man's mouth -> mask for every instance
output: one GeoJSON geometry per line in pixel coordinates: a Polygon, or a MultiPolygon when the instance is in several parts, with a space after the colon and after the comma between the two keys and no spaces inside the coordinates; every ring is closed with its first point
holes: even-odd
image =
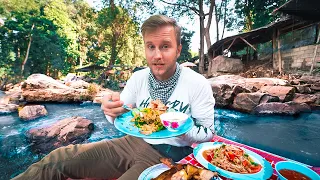
{"type": "Polygon", "coordinates": [[[165,65],[163,64],[157,63],[152,65],[156,66],[154,67],[163,67],[165,65]]]}

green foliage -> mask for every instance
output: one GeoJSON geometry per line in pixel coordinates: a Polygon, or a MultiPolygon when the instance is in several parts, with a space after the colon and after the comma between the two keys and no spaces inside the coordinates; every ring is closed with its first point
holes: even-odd
{"type": "Polygon", "coordinates": [[[279,7],[287,1],[285,0],[269,0],[265,1],[257,0],[235,0],[235,12],[237,15],[237,21],[233,23],[234,27],[235,28],[239,28],[244,30],[245,31],[249,31],[266,25],[276,20],[280,16],[276,15],[271,15],[271,14],[275,8],[279,7]]]}
{"type": "Polygon", "coordinates": [[[194,33],[194,31],[188,31],[185,29],[182,30],[182,35],[181,40],[182,48],[180,56],[177,60],[179,63],[187,61],[191,59],[192,57],[192,56],[189,50],[190,50],[191,40],[192,37],[194,33]]]}

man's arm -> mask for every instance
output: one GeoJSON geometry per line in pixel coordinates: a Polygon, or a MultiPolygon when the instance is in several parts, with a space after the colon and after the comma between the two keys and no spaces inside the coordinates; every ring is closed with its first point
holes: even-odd
{"type": "Polygon", "coordinates": [[[187,133],[186,134],[184,138],[189,141],[194,143],[198,143],[210,141],[213,138],[214,134],[214,112],[215,100],[213,96],[212,89],[210,83],[205,79],[204,79],[201,84],[199,83],[194,91],[195,91],[192,97],[191,98],[191,115],[192,117],[195,121],[195,126],[187,133]]]}

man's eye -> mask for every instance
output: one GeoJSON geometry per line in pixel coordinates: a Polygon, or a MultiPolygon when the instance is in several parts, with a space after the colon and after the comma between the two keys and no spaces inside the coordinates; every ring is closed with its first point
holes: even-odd
{"type": "Polygon", "coordinates": [[[148,45],[149,50],[150,49],[154,49],[155,48],[154,45],[148,45]]]}
{"type": "Polygon", "coordinates": [[[164,49],[166,49],[170,46],[166,45],[163,45],[162,48],[164,49]]]}

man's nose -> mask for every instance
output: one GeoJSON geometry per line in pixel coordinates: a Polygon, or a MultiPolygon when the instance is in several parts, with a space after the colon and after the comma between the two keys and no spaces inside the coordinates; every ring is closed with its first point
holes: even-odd
{"type": "Polygon", "coordinates": [[[154,59],[161,59],[162,57],[162,55],[160,49],[156,48],[155,50],[154,59]]]}

